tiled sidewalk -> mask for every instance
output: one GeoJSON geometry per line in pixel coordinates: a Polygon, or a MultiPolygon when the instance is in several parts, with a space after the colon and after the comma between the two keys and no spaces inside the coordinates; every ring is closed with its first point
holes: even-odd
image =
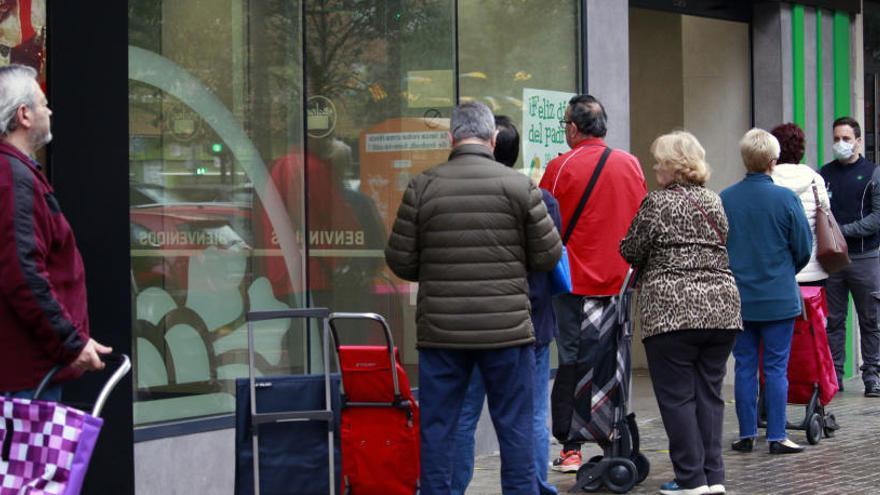
{"type": "MultiPolygon", "coordinates": [[[[738,430],[732,400],[732,387],[726,387],[724,393],[728,405],[725,410],[725,447],[724,456],[727,475],[727,493],[746,495],[880,494],[880,398],[863,398],[861,381],[856,379],[845,383],[846,391],[838,395],[827,409],[835,415],[841,427],[835,437],[823,439],[816,447],[808,445],[803,431],[791,431],[790,438],[807,447],[805,453],[782,456],[769,456],[765,439],[760,437],[754,453],[744,454],[731,451],[728,444],[736,438],[738,430]]],[[[634,494],[656,494],[661,484],[674,478],[668,456],[666,437],[646,372],[636,372],[632,407],[636,413],[642,441],[642,449],[652,463],[648,479],[629,493],[634,494]]],[[[473,481],[467,495],[490,495],[501,494],[499,476],[499,456],[478,457],[473,481]]],[[[574,484],[574,475],[550,472],[550,479],[563,494],[574,484]]],[[[790,406],[788,412],[790,422],[800,422],[805,414],[802,406],[790,406]]],[[[586,444],[583,451],[585,459],[600,453],[595,445],[586,444]]],[[[551,446],[551,457],[559,453],[559,444],[551,446]]]]}

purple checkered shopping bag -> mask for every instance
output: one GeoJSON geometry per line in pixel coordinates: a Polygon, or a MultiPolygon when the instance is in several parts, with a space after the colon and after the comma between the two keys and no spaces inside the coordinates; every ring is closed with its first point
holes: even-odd
{"type": "Polygon", "coordinates": [[[79,495],[85,473],[104,420],[76,409],[57,403],[34,400],[0,398],[2,409],[2,459],[0,463],[0,495],[79,495]]]}
{"type": "MultiPolygon", "coordinates": [[[[91,414],[63,404],[45,401],[0,397],[0,445],[0,495],[79,495],[103,422],[99,415],[107,398],[115,385],[130,369],[129,357],[112,355],[119,363],[119,367],[104,386],[91,414]]],[[[58,369],[48,375],[37,389],[36,397],[58,369]]]]}

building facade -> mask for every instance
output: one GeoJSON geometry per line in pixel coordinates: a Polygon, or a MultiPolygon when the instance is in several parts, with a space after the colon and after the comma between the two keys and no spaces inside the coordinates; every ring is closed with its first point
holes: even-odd
{"type": "MultiPolygon", "coordinates": [[[[466,0],[99,0],[86,10],[61,1],[47,5],[47,93],[54,112],[55,139],[48,151],[49,174],[65,212],[74,227],[87,269],[95,337],[134,357],[132,382],[118,388],[107,410],[107,425],[92,467],[86,493],[232,493],[235,379],[248,375],[244,315],[247,311],[320,305],[339,311],[374,311],[387,316],[411,380],[417,377],[414,315],[417,286],[394,277],[384,265],[383,246],[407,179],[448,156],[450,111],[459,101],[478,100],[514,120],[524,137],[519,169],[538,179],[547,161],[566,148],[559,122],[569,94],[588,91],[603,101],[609,113],[609,145],[633,151],[653,181],[649,145],[657,135],[679,127],[692,131],[704,144],[713,173],[709,186],[718,191],[743,176],[737,143],[747,129],[797,121],[808,133],[807,163],[816,167],[831,160],[831,121],[839,115],[853,115],[865,125],[867,157],[876,159],[879,56],[880,10],[873,2],[838,0],[797,2],[716,0],[524,0],[513,2],[466,0]]],[[[257,325],[257,370],[264,375],[297,373],[321,368],[315,331],[286,321],[257,325]]],[[[66,397],[86,401],[95,383],[85,380],[66,387],[66,397]]],[[[375,329],[355,327],[345,330],[347,342],[375,342],[375,329]]]]}

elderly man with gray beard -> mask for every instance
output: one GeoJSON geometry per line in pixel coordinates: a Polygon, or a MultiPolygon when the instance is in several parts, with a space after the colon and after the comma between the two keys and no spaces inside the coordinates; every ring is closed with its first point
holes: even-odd
{"type": "Polygon", "coordinates": [[[496,132],[493,114],[485,105],[475,102],[460,105],[453,111],[450,122],[453,145],[449,160],[414,177],[406,188],[385,253],[387,264],[402,279],[418,282],[417,335],[421,416],[421,495],[450,494],[454,432],[473,368],[478,368],[485,382],[490,413],[498,436],[501,452],[501,481],[503,494],[534,495],[537,491],[533,459],[532,406],[535,361],[527,277],[528,272],[552,270],[561,255],[561,241],[543,202],[541,192],[525,175],[498,165],[493,156],[496,132]]]}
{"type": "Polygon", "coordinates": [[[32,68],[18,65],[0,67],[0,202],[0,393],[30,399],[40,380],[56,365],[67,366],[56,377],[54,384],[44,391],[41,399],[59,401],[61,394],[59,382],[75,378],[83,372],[104,367],[99,355],[112,351],[89,337],[84,266],[70,226],[62,213],[40,164],[33,160],[32,155],[51,140],[50,123],[51,110],[32,68]]]}

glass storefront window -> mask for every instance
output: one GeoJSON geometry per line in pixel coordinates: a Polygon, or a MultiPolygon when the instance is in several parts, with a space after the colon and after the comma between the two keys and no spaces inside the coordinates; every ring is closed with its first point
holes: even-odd
{"type": "Polygon", "coordinates": [[[477,0],[459,0],[459,16],[460,96],[462,101],[473,99],[486,103],[496,115],[510,116],[519,131],[523,150],[516,166],[538,183],[548,162],[559,152],[567,151],[563,129],[557,124],[563,117],[569,95],[578,91],[579,69],[579,2],[574,0],[525,1],[511,2],[488,2],[477,0]]]}
{"type": "MultiPolygon", "coordinates": [[[[328,0],[305,1],[306,30],[307,136],[309,245],[308,262],[309,287],[313,303],[340,311],[372,311],[387,317],[404,364],[412,371],[418,359],[415,348],[414,305],[417,285],[397,279],[385,266],[383,249],[409,178],[446,159],[449,151],[448,120],[454,101],[453,0],[399,0],[352,2],[328,0]]],[[[378,343],[383,338],[376,328],[350,323],[343,335],[347,343],[378,343]]]]}
{"type": "MultiPolygon", "coordinates": [[[[300,10],[292,1],[207,0],[187,2],[137,0],[129,2],[130,24],[129,70],[131,244],[135,374],[135,421],[137,425],[229,413],[234,409],[234,378],[247,376],[245,311],[304,306],[306,296],[302,253],[304,233],[302,171],[290,172],[296,187],[280,190],[271,179],[271,163],[279,156],[301,157],[303,128],[302,91],[302,55],[297,42],[301,33],[300,10]]],[[[256,325],[257,370],[261,375],[300,372],[304,369],[303,329],[288,322],[267,322],[256,325]]]]}
{"type": "MultiPolygon", "coordinates": [[[[385,267],[383,249],[409,178],[447,159],[449,151],[449,117],[460,85],[460,99],[479,99],[522,125],[522,96],[525,89],[575,92],[578,72],[577,2],[570,0],[477,3],[459,1],[458,39],[455,43],[454,0],[197,0],[185,2],[134,0],[129,2],[130,211],[135,370],[135,423],[141,425],[231,413],[234,408],[234,378],[247,376],[244,313],[253,310],[324,305],[334,311],[369,311],[385,315],[413,383],[417,376],[415,313],[417,285],[397,278],[385,267]],[[535,16],[553,16],[552,30],[535,16]]],[[[307,372],[318,339],[299,325],[267,321],[257,327],[257,368],[260,375],[307,372]]],[[[377,343],[383,340],[378,329],[350,322],[339,329],[344,343],[377,343]]]]}

